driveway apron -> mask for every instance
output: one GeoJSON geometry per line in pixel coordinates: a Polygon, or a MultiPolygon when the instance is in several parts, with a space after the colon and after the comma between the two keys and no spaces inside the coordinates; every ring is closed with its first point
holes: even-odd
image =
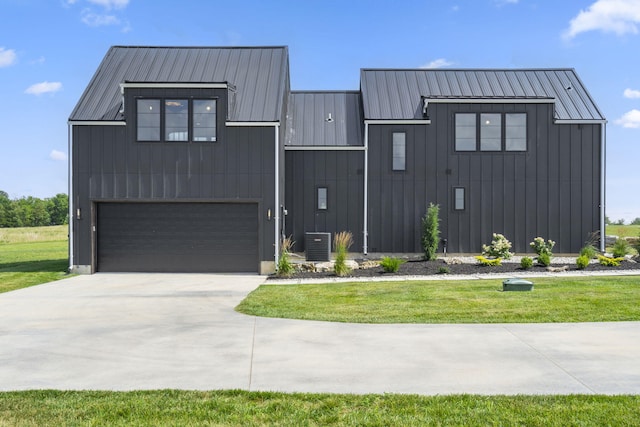
{"type": "Polygon", "coordinates": [[[171,274],[101,274],[81,276],[0,295],[0,390],[47,389],[82,389],[123,390],[168,388],[205,390],[222,389],[267,390],[295,392],[454,394],[458,393],[503,394],[640,393],[640,322],[560,324],[428,325],[369,325],[259,318],[237,314],[233,309],[249,292],[264,282],[264,277],[246,275],[171,274]]]}

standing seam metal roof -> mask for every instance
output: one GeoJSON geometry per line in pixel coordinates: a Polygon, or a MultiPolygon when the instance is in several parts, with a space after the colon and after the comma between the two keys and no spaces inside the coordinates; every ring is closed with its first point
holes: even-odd
{"type": "Polygon", "coordinates": [[[137,47],[115,46],[110,48],[70,116],[70,121],[112,121],[124,119],[118,113],[121,106],[120,84],[125,82],[148,83],[227,83],[235,86],[235,108],[228,112],[230,121],[265,122],[279,121],[282,116],[284,94],[288,87],[288,47],[137,47]]]}
{"type": "Polygon", "coordinates": [[[292,146],[363,146],[361,103],[359,91],[295,91],[290,94],[287,114],[285,144],[292,146]]]}
{"type": "Polygon", "coordinates": [[[422,98],[445,99],[495,99],[497,103],[499,99],[537,99],[546,98],[555,100],[555,115],[557,120],[600,121],[606,120],[573,69],[494,69],[490,70],[470,69],[405,69],[361,69],[361,89],[365,120],[403,120],[422,119],[422,98]]]}

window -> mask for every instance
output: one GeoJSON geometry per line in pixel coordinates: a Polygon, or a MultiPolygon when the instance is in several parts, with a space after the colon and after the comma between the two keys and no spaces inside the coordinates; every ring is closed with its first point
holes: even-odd
{"type": "Polygon", "coordinates": [[[190,100],[186,99],[137,99],[136,105],[137,109],[136,115],[137,121],[137,141],[190,142],[214,142],[217,138],[217,114],[216,109],[217,101],[213,99],[190,100]]]}
{"type": "Polygon", "coordinates": [[[522,113],[509,113],[505,115],[505,151],[526,151],[527,147],[526,136],[526,114],[522,113]]]}
{"type": "Polygon", "coordinates": [[[476,114],[459,113],[455,115],[455,151],[476,151],[476,114]]]}
{"type": "Polygon", "coordinates": [[[479,151],[527,151],[527,113],[455,113],[455,151],[477,151],[479,146],[479,151]],[[478,127],[480,129],[479,136],[477,131],[478,127]]]}
{"type": "Polygon", "coordinates": [[[402,171],[406,170],[406,134],[403,132],[394,132],[392,135],[392,145],[393,143],[392,152],[392,171],[402,171]]]}
{"type": "Polygon", "coordinates": [[[189,107],[187,100],[165,100],[165,141],[189,141],[188,125],[189,107]]]}
{"type": "Polygon", "coordinates": [[[137,99],[137,140],[142,141],[160,141],[160,100],[137,99]]]}
{"type": "Polygon", "coordinates": [[[501,137],[501,114],[480,114],[480,151],[500,151],[502,146],[501,137]]]}
{"type": "Polygon", "coordinates": [[[319,187],[317,190],[317,209],[320,210],[327,210],[327,188],[325,187],[319,187]]]}
{"type": "Polygon", "coordinates": [[[465,188],[461,187],[455,187],[454,190],[454,210],[464,210],[465,208],[465,188]]]}

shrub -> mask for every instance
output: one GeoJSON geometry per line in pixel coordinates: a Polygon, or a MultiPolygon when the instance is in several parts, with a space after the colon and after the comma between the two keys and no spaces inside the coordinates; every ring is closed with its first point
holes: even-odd
{"type": "Polygon", "coordinates": [[[533,266],[533,262],[532,258],[526,256],[522,258],[520,264],[522,269],[526,270],[532,267],[533,266]]]}
{"type": "Polygon", "coordinates": [[[604,266],[612,267],[616,267],[620,265],[620,264],[624,259],[624,257],[609,257],[602,255],[598,255],[598,259],[600,264],[604,266]]]}
{"type": "Polygon", "coordinates": [[[577,268],[581,270],[586,268],[589,265],[590,259],[585,253],[584,255],[580,255],[576,260],[576,264],[577,268]]]}
{"type": "Polygon", "coordinates": [[[539,265],[546,267],[548,267],[551,263],[551,259],[550,255],[546,253],[542,253],[537,257],[537,261],[539,265]]]}
{"type": "Polygon", "coordinates": [[[623,257],[629,253],[630,252],[630,248],[629,244],[626,239],[622,238],[618,238],[614,244],[612,248],[612,253],[615,258],[623,257]]]}
{"type": "Polygon", "coordinates": [[[500,257],[491,259],[487,258],[484,256],[475,256],[475,259],[483,266],[500,266],[501,264],[502,259],[500,257]]]}
{"type": "Polygon", "coordinates": [[[511,249],[512,245],[510,241],[502,234],[493,233],[493,237],[491,245],[482,245],[482,255],[492,257],[507,259],[511,258],[514,254],[509,251],[511,249]]]}
{"type": "Polygon", "coordinates": [[[334,267],[334,271],[337,276],[343,276],[347,274],[351,271],[349,267],[346,264],[347,255],[348,249],[353,243],[353,238],[350,232],[343,231],[335,234],[334,239],[334,248],[336,253],[336,257],[334,267]]]}
{"type": "Polygon", "coordinates": [[[438,274],[448,274],[450,273],[450,269],[448,267],[442,266],[438,268],[438,274]]]}
{"type": "Polygon", "coordinates": [[[403,260],[393,257],[385,257],[381,260],[380,264],[385,272],[388,273],[395,273],[399,270],[400,266],[406,262],[407,261],[403,260]]]}
{"type": "Polygon", "coordinates": [[[436,255],[439,242],[439,205],[430,203],[426,213],[422,220],[422,245],[424,253],[424,258],[428,261],[436,259],[437,255],[436,255]]]}
{"type": "Polygon", "coordinates": [[[592,244],[586,244],[580,251],[580,256],[586,256],[589,260],[595,258],[598,251],[597,250],[592,244]]]}
{"type": "Polygon", "coordinates": [[[545,242],[542,237],[536,237],[531,243],[530,241],[530,246],[535,252],[538,256],[542,254],[546,254],[552,257],[552,249],[555,245],[555,241],[549,240],[545,242]]]}
{"type": "Polygon", "coordinates": [[[282,239],[280,249],[280,255],[278,260],[277,269],[277,275],[285,277],[291,275],[294,271],[294,267],[290,259],[290,252],[292,247],[294,243],[291,237],[287,237],[282,239]]]}

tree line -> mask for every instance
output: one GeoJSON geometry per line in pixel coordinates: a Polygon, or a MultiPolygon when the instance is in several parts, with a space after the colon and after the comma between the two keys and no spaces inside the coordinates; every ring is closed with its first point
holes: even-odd
{"type": "Polygon", "coordinates": [[[11,200],[7,193],[0,190],[0,228],[46,226],[68,224],[68,195],[61,193],[51,198],[41,199],[29,196],[11,200]]]}

